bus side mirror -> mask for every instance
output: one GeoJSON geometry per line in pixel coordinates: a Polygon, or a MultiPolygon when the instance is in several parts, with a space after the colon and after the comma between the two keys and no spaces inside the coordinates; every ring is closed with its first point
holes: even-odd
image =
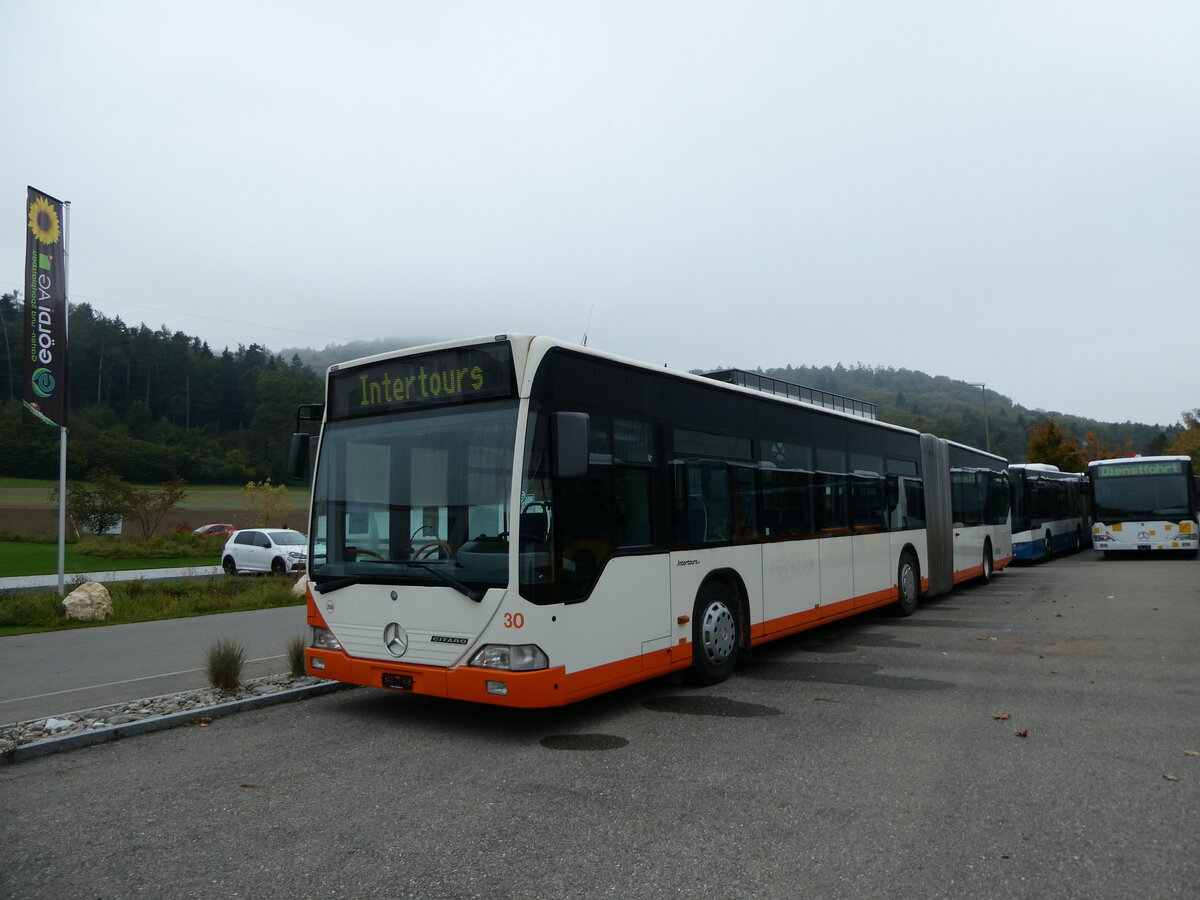
{"type": "Polygon", "coordinates": [[[300,432],[300,422],[315,422],[320,423],[324,416],[325,404],[303,404],[298,406],[296,418],[296,431],[300,432]]]}
{"type": "Polygon", "coordinates": [[[294,478],[303,478],[307,475],[310,441],[311,435],[304,433],[294,433],[290,443],[286,467],[286,472],[294,478]]]}
{"type": "Polygon", "coordinates": [[[579,412],[556,412],[552,418],[553,442],[553,474],[560,478],[577,478],[587,474],[589,458],[589,432],[590,420],[588,414],[579,412]]]}

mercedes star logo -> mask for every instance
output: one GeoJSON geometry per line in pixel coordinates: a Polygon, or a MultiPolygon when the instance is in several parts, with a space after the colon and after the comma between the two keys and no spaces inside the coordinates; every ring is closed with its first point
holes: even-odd
{"type": "Polygon", "coordinates": [[[385,627],[383,635],[384,644],[389,653],[397,658],[403,656],[407,649],[409,639],[406,631],[399,623],[391,622],[385,627]]]}

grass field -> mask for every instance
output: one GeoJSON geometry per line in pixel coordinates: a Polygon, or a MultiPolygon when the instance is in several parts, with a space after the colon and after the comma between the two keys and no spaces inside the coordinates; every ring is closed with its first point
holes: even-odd
{"type": "MultiPolygon", "coordinates": [[[[73,544],[67,544],[65,550],[65,573],[71,573],[215,565],[219,564],[219,547],[212,556],[202,557],[165,559],[149,558],[121,559],[83,555],[76,552],[73,544]]],[[[0,577],[10,577],[58,573],[58,544],[36,543],[21,541],[1,541],[0,546],[0,577]]]]}

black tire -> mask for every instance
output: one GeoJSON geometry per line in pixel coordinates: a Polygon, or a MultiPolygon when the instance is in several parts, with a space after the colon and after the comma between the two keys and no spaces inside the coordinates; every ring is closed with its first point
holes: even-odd
{"type": "Polygon", "coordinates": [[[741,640],[739,608],[735,596],[726,585],[716,581],[705,584],[700,590],[694,606],[693,624],[693,663],[689,672],[691,680],[699,684],[712,685],[726,680],[732,672],[736,663],[741,640]]]}
{"type": "Polygon", "coordinates": [[[990,584],[994,571],[994,562],[990,540],[986,540],[983,551],[982,566],[982,573],[978,579],[981,584],[990,584]]]}
{"type": "Polygon", "coordinates": [[[224,558],[222,562],[222,567],[226,575],[237,575],[237,569],[234,561],[232,557],[227,555],[224,558]]]}
{"type": "Polygon", "coordinates": [[[897,584],[898,598],[894,608],[896,615],[903,617],[911,616],[916,610],[920,595],[920,578],[917,560],[910,552],[905,551],[901,556],[898,564],[897,577],[897,584]]]}
{"type": "Polygon", "coordinates": [[[273,575],[281,576],[286,574],[287,568],[283,558],[277,557],[272,560],[271,567],[271,571],[273,575]]]}

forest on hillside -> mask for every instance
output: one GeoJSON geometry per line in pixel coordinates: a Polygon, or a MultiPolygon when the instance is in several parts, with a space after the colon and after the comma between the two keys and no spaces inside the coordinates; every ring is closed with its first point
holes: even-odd
{"type": "Polygon", "coordinates": [[[876,404],[879,419],[992,451],[1012,462],[1037,462],[1026,458],[1030,428],[1052,417],[1065,432],[1084,444],[1092,434],[1096,445],[1121,456],[1131,452],[1149,456],[1165,452],[1182,428],[1178,425],[1165,427],[1131,422],[1108,423],[1063,413],[1030,409],[1014,403],[1008,396],[965,382],[912,370],[857,365],[849,367],[839,365],[832,367],[793,366],[756,370],[768,376],[876,404]]]}
{"type": "MultiPolygon", "coordinates": [[[[85,304],[71,304],[69,315],[68,398],[68,478],[81,479],[104,467],[135,483],[158,483],[180,477],[191,483],[240,483],[250,480],[283,480],[283,463],[298,404],[322,399],[322,378],[296,355],[288,360],[256,344],[214,351],[207,343],[178,331],[126,325],[120,318],[107,318],[85,304]]],[[[22,361],[17,352],[22,341],[21,303],[11,294],[0,296],[0,461],[0,476],[50,478],[58,476],[58,430],[39,424],[24,424],[21,412],[22,361]]]]}
{"type": "MultiPolygon", "coordinates": [[[[70,305],[68,478],[81,479],[106,468],[134,483],[159,483],[180,477],[191,483],[242,483],[249,480],[284,482],[283,464],[298,405],[322,399],[324,371],[330,363],[406,346],[415,342],[363,341],[319,351],[296,348],[277,353],[257,344],[215,350],[202,340],[164,327],[155,330],[104,316],[85,303],[70,305]]],[[[766,375],[877,404],[880,419],[984,448],[1015,462],[1025,462],[1030,428],[1047,419],[1047,413],[1022,407],[994,391],[984,391],[965,382],[904,369],[840,365],[757,370],[766,375]]],[[[23,304],[11,293],[0,298],[0,477],[55,478],[58,470],[58,435],[56,429],[22,422],[20,395],[23,304]]],[[[1055,413],[1055,423],[1083,443],[1090,434],[1098,446],[1145,454],[1163,453],[1180,429],[1133,423],[1106,423],[1055,413]]]]}

